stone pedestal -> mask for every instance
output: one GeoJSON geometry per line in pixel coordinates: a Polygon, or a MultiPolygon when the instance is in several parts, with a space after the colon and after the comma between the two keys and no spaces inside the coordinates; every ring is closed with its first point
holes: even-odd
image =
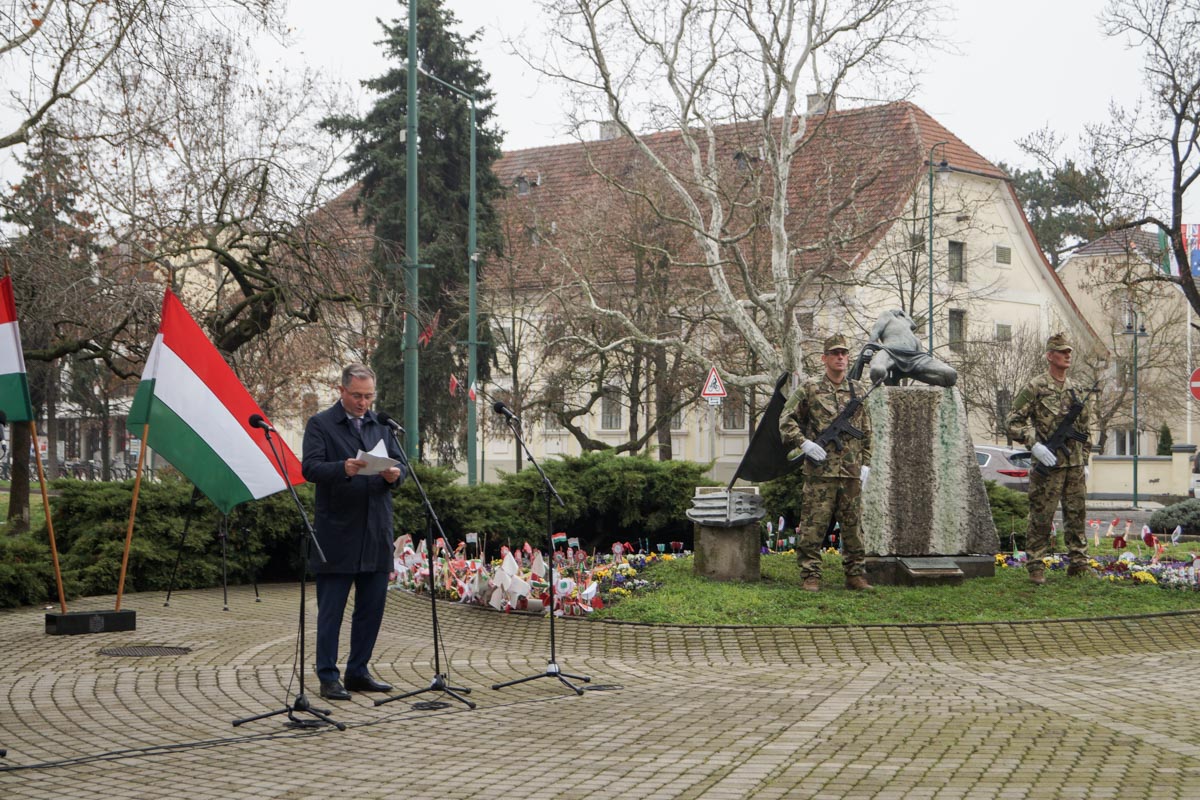
{"type": "Polygon", "coordinates": [[[710,526],[699,523],[695,523],[695,542],[693,571],[696,575],[722,581],[757,581],[761,579],[760,560],[760,529],[758,520],[747,524],[725,527],[710,526]]]}
{"type": "MultiPolygon", "coordinates": [[[[880,387],[868,400],[874,435],[870,479],[863,497],[863,536],[868,557],[932,557],[987,556],[973,561],[969,577],[995,573],[992,560],[999,543],[967,424],[965,408],[956,389],[916,385],[901,387],[880,387]]],[[[881,583],[904,582],[898,575],[906,570],[881,568],[870,580],[881,583]],[[889,573],[897,576],[895,580],[886,580],[889,573]]],[[[961,581],[962,575],[948,580],[961,581]]]]}

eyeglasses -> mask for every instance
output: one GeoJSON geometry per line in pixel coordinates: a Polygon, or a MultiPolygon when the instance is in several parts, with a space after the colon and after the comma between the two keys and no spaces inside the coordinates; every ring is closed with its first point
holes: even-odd
{"type": "Polygon", "coordinates": [[[356,401],[363,402],[369,402],[374,400],[376,396],[376,393],[370,393],[346,392],[344,388],[341,390],[346,393],[351,398],[356,401]]]}

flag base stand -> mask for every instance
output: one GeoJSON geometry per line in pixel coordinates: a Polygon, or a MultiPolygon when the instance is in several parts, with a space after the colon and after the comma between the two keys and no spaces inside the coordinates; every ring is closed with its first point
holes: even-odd
{"type": "Polygon", "coordinates": [[[136,612],[132,610],[107,610],[105,611],[83,611],[46,613],[45,618],[45,634],[50,635],[70,635],[103,633],[123,631],[132,631],[136,629],[136,612]]]}

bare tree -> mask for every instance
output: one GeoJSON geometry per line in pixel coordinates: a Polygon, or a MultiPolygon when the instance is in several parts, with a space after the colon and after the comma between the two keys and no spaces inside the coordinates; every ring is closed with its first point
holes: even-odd
{"type": "MultiPolygon", "coordinates": [[[[25,143],[54,110],[69,105],[107,105],[112,99],[107,90],[111,83],[136,80],[143,68],[153,68],[176,54],[172,52],[173,36],[163,34],[175,28],[198,29],[217,26],[231,30],[241,30],[247,21],[260,28],[279,30],[278,12],[283,4],[277,0],[238,0],[194,3],[187,0],[46,0],[42,3],[9,1],[0,4],[0,73],[6,76],[5,98],[0,104],[6,118],[17,120],[9,128],[0,131],[0,150],[25,143]]],[[[71,132],[77,136],[104,135],[104,129],[81,129],[71,132]]]]}
{"type": "MultiPolygon", "coordinates": [[[[801,152],[812,147],[823,116],[806,117],[806,95],[876,97],[903,91],[904,86],[872,84],[872,75],[907,82],[912,73],[905,63],[913,48],[923,44],[941,6],[928,0],[881,0],[823,3],[794,0],[772,3],[732,0],[578,0],[570,4],[544,3],[544,11],[555,27],[553,52],[538,68],[569,83],[575,90],[577,124],[610,119],[636,153],[639,171],[651,174],[661,186],[661,203],[600,160],[596,164],[613,185],[646,203],[665,225],[679,226],[691,241],[676,262],[692,268],[704,284],[706,303],[701,309],[735,332],[753,356],[730,371],[729,382],[743,386],[771,383],[783,371],[802,370],[803,335],[796,323],[796,310],[829,273],[844,270],[871,235],[889,223],[875,216],[865,222],[845,213],[880,174],[869,159],[850,169],[829,148],[803,186],[794,182],[793,164],[801,152]],[[798,228],[819,233],[794,239],[798,228]]],[[[652,336],[624,310],[608,306],[584,281],[585,296],[595,312],[608,316],[628,336],[678,349],[694,361],[705,361],[705,348],[721,334],[719,326],[706,337],[652,336]]],[[[863,152],[873,150],[876,143],[861,143],[863,152]]]]}
{"type": "MultiPolygon", "coordinates": [[[[1200,314],[1200,292],[1189,269],[1189,255],[1182,231],[1185,197],[1200,176],[1200,52],[1200,0],[1109,0],[1100,18],[1103,31],[1143,53],[1144,99],[1133,108],[1113,107],[1109,121],[1088,126],[1080,148],[1091,168],[1108,179],[1108,193],[1098,204],[1108,229],[1154,227],[1165,236],[1171,258],[1182,268],[1179,275],[1148,273],[1127,276],[1129,282],[1170,282],[1180,286],[1193,310],[1200,314]]],[[[1020,142],[1023,149],[1051,169],[1063,169],[1071,157],[1063,155],[1063,140],[1049,131],[1041,131],[1020,142]]]]}

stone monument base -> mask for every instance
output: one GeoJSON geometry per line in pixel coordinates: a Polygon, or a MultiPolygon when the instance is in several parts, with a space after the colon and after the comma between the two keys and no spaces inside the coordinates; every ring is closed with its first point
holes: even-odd
{"type": "Polygon", "coordinates": [[[725,527],[712,526],[696,523],[693,571],[695,575],[722,581],[757,581],[761,579],[760,559],[761,551],[759,524],[756,520],[748,524],[725,527]]]}
{"type": "Polygon", "coordinates": [[[960,585],[966,578],[991,577],[995,575],[995,560],[993,556],[971,555],[951,556],[869,556],[866,560],[867,579],[874,585],[928,586],[935,585],[960,585]]]}

